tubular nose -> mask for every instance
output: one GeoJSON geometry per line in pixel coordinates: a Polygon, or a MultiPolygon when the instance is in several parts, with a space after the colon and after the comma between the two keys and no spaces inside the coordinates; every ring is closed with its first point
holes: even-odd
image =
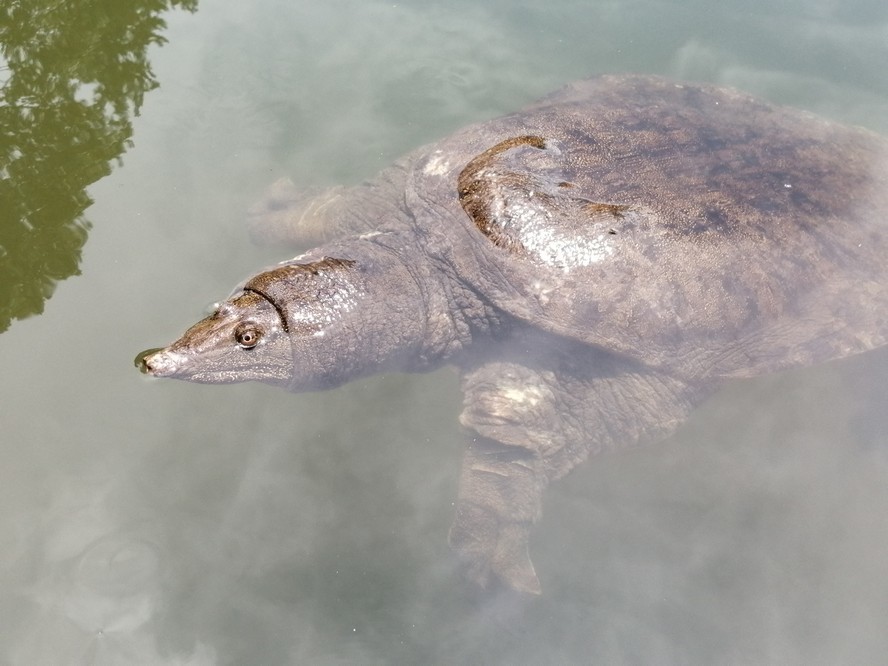
{"type": "Polygon", "coordinates": [[[133,363],[142,373],[158,377],[173,375],[180,366],[183,359],[182,355],[168,351],[163,348],[153,348],[144,351],[137,355],[133,363]]]}

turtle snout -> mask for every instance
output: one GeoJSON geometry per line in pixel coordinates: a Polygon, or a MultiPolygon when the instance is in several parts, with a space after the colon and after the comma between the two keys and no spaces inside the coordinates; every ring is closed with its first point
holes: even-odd
{"type": "Polygon", "coordinates": [[[135,357],[134,364],[142,373],[157,377],[164,377],[174,375],[181,367],[185,359],[184,355],[161,348],[153,348],[142,352],[135,357]]]}

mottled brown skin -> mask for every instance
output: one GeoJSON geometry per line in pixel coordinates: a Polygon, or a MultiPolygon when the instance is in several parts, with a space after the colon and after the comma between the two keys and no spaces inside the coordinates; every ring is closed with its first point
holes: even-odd
{"type": "Polygon", "coordinates": [[[775,107],[730,90],[676,83],[652,77],[604,77],[571,85],[519,113],[476,125],[411,154],[363,185],[304,195],[286,182],[275,183],[265,204],[253,209],[252,230],[258,238],[322,246],[251,279],[212,315],[164,350],[147,352],[139,359],[144,371],[157,375],[212,382],[259,380],[298,391],[336,385],[358,376],[389,370],[426,370],[449,362],[461,368],[466,405],[461,416],[467,443],[451,540],[472,579],[483,585],[497,581],[529,594],[541,590],[527,551],[529,529],[540,518],[543,489],[593,453],[665,436],[724,381],[848,356],[888,343],[888,141],[868,131],[838,125],[803,112],[775,107]]]}

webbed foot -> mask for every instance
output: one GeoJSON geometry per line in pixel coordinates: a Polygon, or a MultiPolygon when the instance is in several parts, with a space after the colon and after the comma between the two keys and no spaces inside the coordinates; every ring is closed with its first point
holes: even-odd
{"type": "Polygon", "coordinates": [[[535,459],[525,450],[477,437],[466,451],[460,483],[459,501],[448,541],[459,556],[469,579],[486,588],[498,582],[523,593],[540,594],[541,587],[529,555],[528,542],[531,527],[539,516],[542,491],[546,482],[535,459]]]}
{"type": "Polygon", "coordinates": [[[497,516],[480,506],[464,505],[459,508],[449,534],[449,544],[459,556],[468,579],[484,588],[489,588],[494,582],[500,582],[519,592],[536,595],[541,594],[541,586],[529,556],[528,543],[530,524],[502,523],[497,516]]]}

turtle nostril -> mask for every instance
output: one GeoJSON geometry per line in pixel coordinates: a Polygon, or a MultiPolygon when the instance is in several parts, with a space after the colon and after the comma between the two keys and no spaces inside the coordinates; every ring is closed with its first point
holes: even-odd
{"type": "Polygon", "coordinates": [[[134,360],[134,364],[142,373],[149,374],[151,373],[153,369],[151,365],[151,357],[155,355],[158,352],[162,351],[163,348],[152,348],[139,353],[134,360]]]}

